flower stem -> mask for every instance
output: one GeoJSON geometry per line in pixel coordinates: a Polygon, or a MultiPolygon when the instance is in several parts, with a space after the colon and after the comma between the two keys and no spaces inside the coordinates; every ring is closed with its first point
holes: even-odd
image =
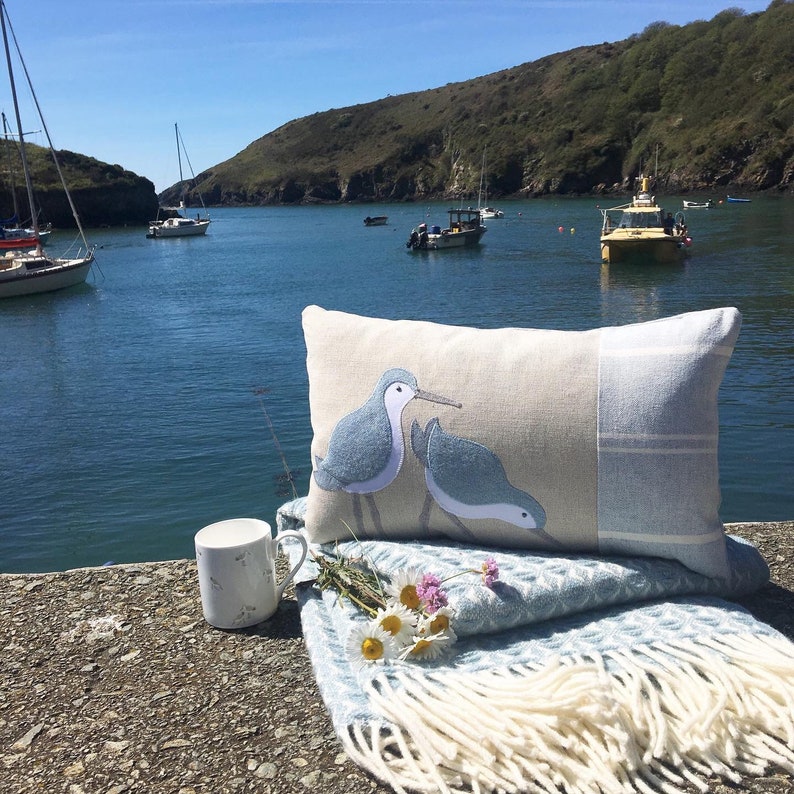
{"type": "Polygon", "coordinates": [[[474,569],[464,569],[441,580],[441,584],[442,584],[450,580],[469,573],[480,574],[481,571],[474,569]]]}
{"type": "Polygon", "coordinates": [[[384,608],[386,604],[377,575],[361,560],[351,560],[339,554],[333,559],[313,553],[314,559],[320,569],[317,578],[317,584],[322,591],[330,587],[336,590],[341,598],[346,598],[374,618],[379,608],[384,608]]]}

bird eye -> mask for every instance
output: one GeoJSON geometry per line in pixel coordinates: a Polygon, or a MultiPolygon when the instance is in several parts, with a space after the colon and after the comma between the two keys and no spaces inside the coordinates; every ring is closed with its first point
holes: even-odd
{"type": "Polygon", "coordinates": [[[398,385],[396,388],[397,393],[402,391],[402,387],[398,385]]]}
{"type": "Polygon", "coordinates": [[[528,515],[528,513],[526,512],[522,512],[522,518],[526,518],[528,515]]]}

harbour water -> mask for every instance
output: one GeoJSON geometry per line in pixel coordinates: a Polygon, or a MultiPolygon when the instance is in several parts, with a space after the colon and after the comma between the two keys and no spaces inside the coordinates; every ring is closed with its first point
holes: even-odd
{"type": "MultiPolygon", "coordinates": [[[[253,516],[272,521],[277,507],[291,495],[284,481],[285,463],[294,472],[298,491],[305,492],[310,474],[308,392],[300,313],[309,304],[374,316],[417,318],[456,324],[575,329],[642,321],[687,311],[732,304],[743,312],[743,328],[720,393],[720,459],[724,522],[794,519],[794,272],[790,257],[794,201],[760,197],[747,204],[726,204],[687,213],[694,246],[684,265],[646,268],[601,266],[598,242],[600,219],[595,199],[502,202],[507,217],[491,221],[480,249],[411,253],[404,246],[411,228],[419,222],[444,223],[446,205],[383,205],[215,209],[207,237],[148,241],[144,228],[90,231],[91,242],[98,244],[96,278],[71,291],[0,301],[0,572],[36,572],[84,566],[192,556],[195,531],[226,517],[253,516]],[[388,214],[387,226],[364,228],[364,216],[388,214]]],[[[681,207],[681,196],[660,202],[673,212],[681,207]]]]}

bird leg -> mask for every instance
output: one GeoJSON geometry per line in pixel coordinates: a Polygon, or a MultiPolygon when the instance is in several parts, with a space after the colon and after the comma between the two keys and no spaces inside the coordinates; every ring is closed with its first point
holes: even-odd
{"type": "Polygon", "coordinates": [[[430,513],[433,502],[433,500],[430,493],[426,493],[423,507],[419,517],[419,524],[424,533],[428,535],[430,534],[429,523],[430,513]]]}
{"type": "Polygon", "coordinates": [[[362,508],[360,500],[360,495],[357,493],[353,493],[353,511],[355,519],[357,532],[359,537],[363,537],[365,534],[362,508]]]}
{"type": "Polygon", "coordinates": [[[374,536],[379,537],[386,537],[386,533],[384,532],[380,515],[373,495],[368,493],[364,495],[369,506],[372,517],[374,528],[374,536]]]}
{"type": "Polygon", "coordinates": [[[563,543],[554,538],[548,533],[543,529],[535,529],[531,531],[548,542],[553,548],[560,549],[564,549],[565,547],[563,543]]]}
{"type": "Polygon", "coordinates": [[[462,532],[464,537],[470,542],[476,542],[477,540],[476,536],[462,523],[458,517],[441,507],[442,511],[443,511],[457,528],[462,532]]]}

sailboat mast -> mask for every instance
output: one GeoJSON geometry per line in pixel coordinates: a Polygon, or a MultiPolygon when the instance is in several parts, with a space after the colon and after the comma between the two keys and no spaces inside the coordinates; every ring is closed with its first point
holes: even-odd
{"type": "Polygon", "coordinates": [[[181,150],[179,138],[178,125],[179,124],[175,123],[175,128],[176,144],[178,160],[180,180],[180,185],[183,180],[183,175],[181,159],[181,150]]]}
{"type": "Polygon", "coordinates": [[[19,212],[14,172],[13,163],[9,146],[9,129],[6,114],[2,112],[2,118],[4,134],[6,155],[9,163],[9,176],[14,216],[18,220],[14,222],[19,222],[19,212]]]}
{"type": "Polygon", "coordinates": [[[12,63],[6,27],[6,10],[4,2],[0,1],[0,17],[10,85],[14,107],[20,146],[20,151],[25,179],[31,216],[31,225],[37,236],[39,231],[32,184],[25,148],[23,129],[20,114],[12,63]]]}
{"type": "Polygon", "coordinates": [[[179,172],[179,184],[181,192],[180,204],[183,208],[186,207],[186,196],[187,190],[183,182],[183,174],[181,158],[181,150],[179,132],[177,123],[175,123],[175,133],[179,172]]]}
{"type": "MultiPolygon", "coordinates": [[[[482,161],[481,172],[478,196],[478,209],[483,208],[483,188],[485,176],[486,160],[486,155],[487,147],[484,147],[482,161]]],[[[486,204],[487,202],[487,191],[486,193],[486,204]]]]}

